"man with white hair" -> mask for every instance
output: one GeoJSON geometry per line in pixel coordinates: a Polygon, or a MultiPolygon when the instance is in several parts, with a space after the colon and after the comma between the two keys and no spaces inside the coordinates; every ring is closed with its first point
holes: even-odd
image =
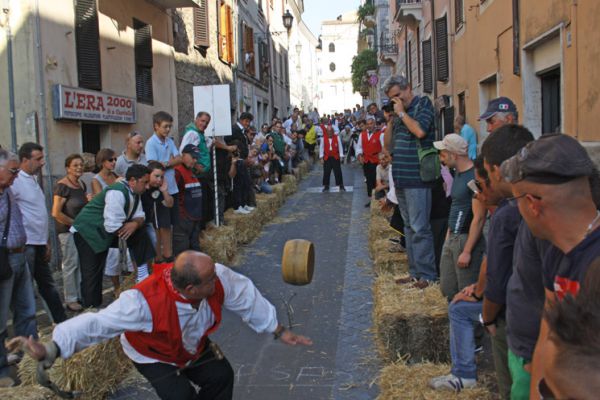
{"type": "Polygon", "coordinates": [[[518,114],[516,106],[512,100],[506,97],[499,97],[489,101],[486,111],[477,119],[486,121],[487,127],[487,132],[491,133],[498,128],[504,125],[511,124],[518,124],[518,114]]]}

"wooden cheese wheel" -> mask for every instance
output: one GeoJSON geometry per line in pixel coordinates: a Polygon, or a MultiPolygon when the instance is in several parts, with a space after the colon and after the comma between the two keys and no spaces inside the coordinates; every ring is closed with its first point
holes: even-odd
{"type": "Polygon", "coordinates": [[[283,250],[282,263],[282,274],[283,280],[287,283],[295,285],[305,285],[311,283],[314,269],[314,246],[312,242],[301,239],[287,240],[283,250]]]}

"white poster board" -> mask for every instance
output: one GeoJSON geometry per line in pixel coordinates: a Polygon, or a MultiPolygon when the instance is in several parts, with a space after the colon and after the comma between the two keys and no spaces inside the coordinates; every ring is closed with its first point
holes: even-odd
{"type": "Polygon", "coordinates": [[[211,116],[211,120],[205,132],[205,136],[211,137],[220,136],[229,136],[232,134],[231,130],[232,126],[230,100],[230,87],[227,83],[222,85],[193,86],[194,116],[201,111],[207,111],[211,116]]]}

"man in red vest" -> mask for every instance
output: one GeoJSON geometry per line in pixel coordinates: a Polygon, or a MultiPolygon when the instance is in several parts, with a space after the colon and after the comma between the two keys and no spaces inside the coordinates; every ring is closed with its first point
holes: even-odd
{"type": "MultiPolygon", "coordinates": [[[[376,129],[376,121],[374,116],[368,116],[366,122],[366,129],[362,131],[358,139],[356,147],[357,158],[362,165],[367,187],[367,194],[370,199],[372,192],[376,185],[376,169],[379,162],[379,153],[383,150],[384,136],[381,131],[376,129]]],[[[371,202],[367,202],[364,207],[369,207],[371,202]]]]}
{"type": "Polygon", "coordinates": [[[232,399],[234,374],[230,364],[207,338],[220,326],[222,307],[235,312],[256,332],[270,332],[284,343],[290,345],[312,345],[311,339],[290,332],[278,323],[275,307],[264,298],[249,279],[220,264],[215,264],[210,257],[200,252],[186,251],[178,256],[173,266],[155,269],[153,275],[135,286],[132,290],[125,291],[108,307],[96,313],[85,313],[57,325],[54,329],[51,342],[42,344],[31,338],[18,337],[8,343],[8,349],[22,348],[34,358],[43,362],[46,368],[50,368],[56,357],[69,358],[75,353],[89,346],[120,335],[120,339],[124,352],[132,361],[137,370],[148,379],[161,399],[215,399],[219,400],[232,399]],[[199,395],[191,382],[201,387],[199,395]]]}
{"type": "Polygon", "coordinates": [[[344,187],[340,161],[343,157],[343,148],[341,139],[338,133],[334,129],[334,125],[323,126],[323,137],[320,144],[320,159],[324,166],[323,185],[322,192],[328,192],[331,172],[333,170],[335,178],[336,184],[341,192],[346,192],[345,187],[344,187]]]}

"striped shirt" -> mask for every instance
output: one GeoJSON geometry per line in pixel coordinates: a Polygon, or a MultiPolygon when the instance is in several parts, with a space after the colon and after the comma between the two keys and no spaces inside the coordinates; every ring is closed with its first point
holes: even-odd
{"type": "Polygon", "coordinates": [[[22,214],[15,198],[9,188],[6,188],[0,195],[0,241],[4,234],[8,212],[8,202],[10,197],[10,205],[11,209],[10,214],[10,221],[6,247],[10,249],[22,247],[26,245],[27,238],[22,219],[22,214]]]}
{"type": "MultiPolygon", "coordinates": [[[[394,182],[396,188],[427,188],[431,186],[421,181],[419,171],[419,161],[417,153],[417,138],[413,135],[399,118],[396,118],[393,123],[393,153],[392,170],[394,182]]],[[[435,115],[433,106],[429,98],[425,96],[415,96],[406,110],[406,114],[418,122],[422,130],[426,133],[426,137],[420,141],[422,148],[428,148],[432,147],[435,135],[434,130],[434,121],[435,115]]]]}

